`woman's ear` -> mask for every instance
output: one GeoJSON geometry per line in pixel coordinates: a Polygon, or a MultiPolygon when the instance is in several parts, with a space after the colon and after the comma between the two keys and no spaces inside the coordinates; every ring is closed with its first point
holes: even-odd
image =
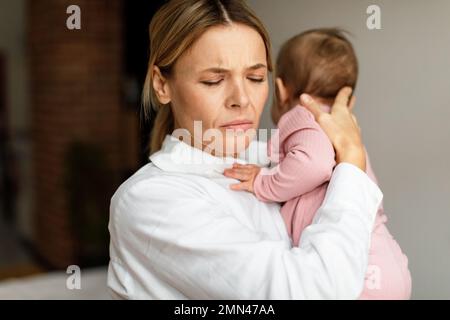
{"type": "Polygon", "coordinates": [[[279,101],[278,102],[280,106],[286,105],[288,103],[289,97],[288,91],[286,86],[281,78],[277,77],[275,81],[276,87],[276,89],[278,93],[278,97],[279,101]]]}
{"type": "Polygon", "coordinates": [[[162,74],[158,66],[154,66],[153,69],[153,84],[152,84],[156,95],[160,103],[165,105],[166,104],[170,103],[171,100],[170,91],[169,85],[167,80],[162,74]]]}

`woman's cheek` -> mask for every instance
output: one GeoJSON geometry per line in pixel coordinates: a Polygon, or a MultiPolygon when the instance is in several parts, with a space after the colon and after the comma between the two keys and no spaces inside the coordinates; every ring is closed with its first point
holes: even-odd
{"type": "Polygon", "coordinates": [[[260,87],[255,89],[254,94],[254,105],[257,110],[257,112],[262,113],[263,110],[266,102],[268,98],[269,91],[269,87],[267,83],[263,83],[260,87]]]}
{"type": "Polygon", "coordinates": [[[202,121],[202,126],[204,130],[211,128],[213,128],[216,121],[215,120],[219,118],[222,110],[220,110],[221,105],[218,99],[215,94],[208,93],[210,94],[205,93],[200,96],[197,96],[195,100],[196,102],[195,114],[195,118],[202,121]]]}

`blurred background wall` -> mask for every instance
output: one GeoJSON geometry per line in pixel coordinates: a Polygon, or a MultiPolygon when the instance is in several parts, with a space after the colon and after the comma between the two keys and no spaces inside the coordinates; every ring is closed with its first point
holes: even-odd
{"type": "MultiPolygon", "coordinates": [[[[357,100],[355,112],[362,128],[365,142],[376,174],[384,194],[385,211],[389,218],[388,227],[409,258],[413,282],[413,298],[450,298],[450,79],[450,2],[446,0],[401,0],[391,1],[341,0],[337,1],[319,0],[249,0],[250,4],[265,23],[273,43],[273,53],[277,53],[282,43],[299,32],[316,27],[343,27],[354,35],[350,39],[354,44],[360,63],[360,74],[356,92],[357,100]],[[381,9],[381,30],[369,30],[366,26],[366,7],[376,3],[381,9]]],[[[267,107],[262,126],[272,126],[267,107]]]]}
{"type": "Polygon", "coordinates": [[[32,194],[33,190],[32,183],[32,170],[30,128],[31,117],[30,112],[30,103],[29,80],[27,54],[26,13],[26,0],[10,1],[1,0],[0,5],[0,154],[0,234],[2,238],[0,242],[0,266],[8,266],[11,260],[22,263],[26,260],[24,254],[14,246],[17,232],[30,240],[34,234],[33,219],[32,194]]]}
{"type": "MultiPolygon", "coordinates": [[[[0,280],[54,270],[65,271],[68,265],[77,264],[83,267],[105,265],[108,260],[108,239],[107,228],[109,199],[118,185],[147,161],[147,139],[152,124],[139,121],[140,91],[145,77],[148,51],[148,24],[154,12],[165,1],[135,0],[0,0],[0,280]],[[66,29],[66,8],[73,3],[81,8],[82,30],[66,29]]],[[[450,298],[450,172],[448,168],[450,161],[450,95],[448,75],[450,70],[450,1],[403,0],[389,1],[342,0],[338,1],[316,0],[248,0],[249,4],[264,21],[273,41],[273,54],[277,54],[281,44],[290,37],[309,28],[339,26],[350,31],[360,64],[360,75],[356,93],[358,99],[356,111],[373,166],[385,196],[385,208],[389,219],[388,226],[409,258],[413,281],[413,298],[450,298]],[[368,30],[366,8],[372,4],[380,5],[382,30],[368,30]]],[[[275,127],[269,116],[270,100],[262,118],[261,128],[275,127]]]]}
{"type": "MultiPolygon", "coordinates": [[[[26,53],[25,6],[25,1],[21,0],[12,2],[0,1],[0,50],[2,57],[3,70],[2,75],[4,80],[2,89],[3,93],[3,110],[5,110],[7,103],[15,108],[8,108],[8,113],[5,113],[2,122],[9,124],[4,127],[4,134],[10,136],[12,141],[10,147],[16,149],[19,158],[20,157],[18,165],[23,169],[28,168],[29,164],[26,153],[29,146],[26,142],[29,133],[28,129],[30,117],[28,116],[29,108],[29,92],[27,84],[28,79],[26,53]]],[[[25,194],[29,194],[29,188],[26,192],[22,193],[22,197],[18,203],[19,220],[21,221],[21,231],[30,235],[31,231],[29,220],[29,199],[24,200],[25,194]]]]}
{"type": "Polygon", "coordinates": [[[63,269],[74,263],[83,267],[107,264],[109,237],[107,226],[109,215],[109,200],[118,185],[134,172],[146,159],[149,124],[139,122],[140,88],[146,69],[148,49],[148,23],[155,10],[163,1],[136,1],[132,3],[119,0],[72,1],[60,0],[18,1],[0,0],[0,30],[1,138],[0,261],[0,279],[46,270],[63,269]],[[70,30],[66,27],[67,9],[73,3],[81,8],[82,30],[70,30]]]}

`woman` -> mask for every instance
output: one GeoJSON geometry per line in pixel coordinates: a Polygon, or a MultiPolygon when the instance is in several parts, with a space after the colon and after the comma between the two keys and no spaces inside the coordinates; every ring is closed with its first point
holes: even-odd
{"type": "Polygon", "coordinates": [[[171,0],[157,12],[150,25],[150,59],[143,97],[146,108],[151,104],[158,110],[152,135],[150,163],[139,170],[118,189],[111,200],[110,230],[111,238],[108,284],[114,297],[132,299],[351,299],[358,297],[362,289],[368,258],[369,241],[375,215],[382,198],[381,190],[365,175],[365,155],[358,126],[347,105],[351,90],[344,88],[337,97],[331,114],[324,114],[309,96],[302,97],[304,105],[308,107],[331,140],[337,152],[337,163],[323,205],[317,213],[318,219],[304,231],[299,247],[292,247],[279,212],[279,205],[260,202],[252,194],[230,190],[230,185],[239,182],[222,174],[235,158],[247,152],[252,153],[259,145],[252,139],[269,92],[268,80],[271,69],[270,45],[267,33],[259,20],[242,1],[171,0]]]}

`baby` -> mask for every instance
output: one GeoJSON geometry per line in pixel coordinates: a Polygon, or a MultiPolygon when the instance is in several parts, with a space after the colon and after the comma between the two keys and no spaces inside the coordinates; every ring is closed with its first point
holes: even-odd
{"type": "MultiPolygon", "coordinates": [[[[272,118],[279,130],[277,140],[273,138],[268,144],[268,156],[275,165],[272,169],[258,167],[254,165],[234,165],[232,169],[225,170],[224,174],[240,180],[240,184],[231,186],[236,190],[246,190],[254,193],[260,201],[282,203],[281,213],[294,246],[298,246],[303,230],[312,223],[316,211],[322,204],[333,169],[336,163],[333,146],[310,112],[298,103],[301,94],[307,93],[321,103],[323,110],[329,112],[335,96],[342,87],[348,86],[354,89],[357,81],[358,67],[357,59],[352,45],[339,29],[317,29],[307,31],[292,38],[283,45],[277,59],[276,74],[276,97],[272,109],[272,118]]],[[[407,258],[389,232],[386,226],[387,218],[381,205],[377,214],[372,236],[366,280],[360,299],[409,299],[411,292],[411,281],[407,258]]],[[[366,173],[377,184],[376,179],[367,155],[366,173]]]]}

